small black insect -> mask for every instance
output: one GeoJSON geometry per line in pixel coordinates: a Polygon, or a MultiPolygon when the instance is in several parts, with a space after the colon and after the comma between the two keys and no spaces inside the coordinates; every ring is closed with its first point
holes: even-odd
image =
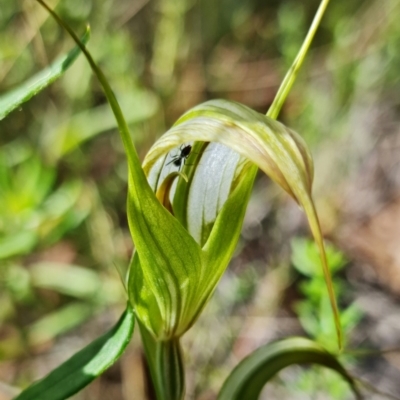
{"type": "Polygon", "coordinates": [[[171,161],[166,165],[168,165],[172,163],[180,169],[182,165],[182,161],[184,165],[186,160],[189,156],[192,149],[192,146],[190,145],[184,145],[183,143],[179,149],[179,154],[173,157],[171,161]]]}

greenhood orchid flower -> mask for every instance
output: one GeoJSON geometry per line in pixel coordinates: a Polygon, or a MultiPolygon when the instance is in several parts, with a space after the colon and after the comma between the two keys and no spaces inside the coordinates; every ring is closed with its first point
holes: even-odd
{"type": "Polygon", "coordinates": [[[136,192],[134,182],[131,178],[128,205],[128,215],[132,234],[137,250],[131,264],[128,288],[130,299],[140,322],[157,340],[167,340],[181,336],[193,324],[215,289],[233,254],[239,235],[257,167],[264,171],[303,207],[310,219],[316,218],[311,196],[311,187],[313,176],[313,164],[306,146],[297,134],[280,123],[241,104],[224,100],[213,100],[193,108],[181,117],[172,128],[161,137],[150,150],[143,163],[143,169],[153,193],[162,201],[163,205],[153,196],[151,212],[149,206],[150,200],[142,200],[142,193],[136,192]],[[174,170],[173,157],[189,142],[196,142],[180,175],[174,170]]]}

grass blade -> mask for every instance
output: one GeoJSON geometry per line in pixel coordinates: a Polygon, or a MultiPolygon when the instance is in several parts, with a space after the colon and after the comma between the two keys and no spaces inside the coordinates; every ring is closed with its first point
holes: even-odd
{"type": "MultiPolygon", "coordinates": [[[[73,63],[81,52],[78,46],[75,46],[68,54],[63,56],[42,71],[38,73],[12,90],[0,96],[0,120],[4,119],[8,114],[17,108],[22,104],[44,89],[61,76],[73,63]]],[[[90,34],[89,28],[88,27],[85,33],[80,40],[85,44],[89,40],[90,34]]]]}

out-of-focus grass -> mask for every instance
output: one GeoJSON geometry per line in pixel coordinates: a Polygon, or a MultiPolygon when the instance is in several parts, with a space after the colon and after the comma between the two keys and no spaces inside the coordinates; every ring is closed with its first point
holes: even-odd
{"type": "MultiPolygon", "coordinates": [[[[126,268],[132,249],[125,216],[126,174],[123,152],[104,98],[83,57],[58,82],[2,121],[0,140],[0,255],[1,259],[0,328],[4,340],[0,348],[0,360],[11,360],[47,346],[59,335],[112,307],[124,303],[124,292],[118,281],[126,268]]],[[[274,1],[201,0],[103,1],[58,0],[50,3],[79,33],[89,21],[93,34],[89,46],[115,89],[142,155],[158,135],[189,107],[208,98],[223,97],[241,101],[262,112],[266,111],[284,74],[305,34],[318,2],[274,1]]],[[[301,134],[312,147],[316,160],[316,194],[325,231],[334,234],[340,220],[342,194],[339,189],[345,177],[356,173],[365,155],[372,151],[379,136],[398,120],[400,43],[399,2],[395,0],[337,1],[330,4],[307,62],[282,113],[282,119],[301,134]]],[[[211,395],[235,360],[257,344],[283,332],[295,333],[300,330],[289,307],[296,294],[285,266],[288,262],[288,238],[302,230],[304,226],[294,207],[282,202],[278,192],[262,180],[251,205],[241,245],[229,275],[223,280],[215,299],[189,337],[191,376],[200,370],[202,376],[188,379],[192,398],[206,398],[208,388],[211,395]],[[196,350],[209,336],[208,318],[212,319],[216,352],[210,355],[196,350]],[[247,338],[234,315],[246,315],[247,338]],[[259,282],[269,289],[269,296],[255,286],[259,282]],[[278,323],[275,314],[282,318],[280,328],[272,328],[278,323]]],[[[4,92],[42,68],[70,45],[68,39],[34,2],[3,1],[0,12],[0,92],[4,92]]],[[[25,378],[17,368],[11,377],[0,366],[0,379],[19,383],[25,378]]],[[[82,398],[94,398],[88,388],[82,398]]]]}

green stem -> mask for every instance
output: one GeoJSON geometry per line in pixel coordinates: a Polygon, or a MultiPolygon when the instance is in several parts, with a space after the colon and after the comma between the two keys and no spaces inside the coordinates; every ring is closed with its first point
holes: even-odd
{"type": "MultiPolygon", "coordinates": [[[[267,116],[273,119],[277,119],[280,111],[295,81],[299,70],[302,65],[309,48],[330,0],[321,0],[321,2],[305,39],[292,65],[288,71],[276,95],[272,104],[267,113],[267,116]]],[[[311,225],[314,237],[320,250],[321,258],[330,301],[333,312],[337,334],[339,350],[342,350],[342,334],[340,324],[340,315],[336,299],[333,288],[330,272],[328,266],[320,227],[318,217],[313,204],[309,208],[308,216],[317,224],[315,226],[311,225]]]]}
{"type": "Polygon", "coordinates": [[[184,367],[182,353],[179,338],[172,339],[167,341],[161,341],[155,340],[138,319],[139,326],[147,360],[157,400],[183,400],[185,392],[184,367]]]}
{"type": "Polygon", "coordinates": [[[322,18],[329,2],[329,0],[322,0],[306,37],[293,63],[281,84],[272,104],[267,113],[267,116],[276,120],[297,76],[299,70],[302,65],[311,43],[322,18]]]}
{"type": "MultiPolygon", "coordinates": [[[[82,51],[99,81],[103,89],[117,121],[122,140],[126,151],[128,155],[128,161],[131,170],[141,169],[140,166],[140,161],[138,155],[131,138],[129,129],[118,102],[112,89],[102,71],[97,65],[93,58],[79,38],[74,32],[43,0],[35,0],[39,3],[48,11],[60,26],[66,30],[82,51]]],[[[144,173],[142,178],[145,180],[144,173]]]]}

